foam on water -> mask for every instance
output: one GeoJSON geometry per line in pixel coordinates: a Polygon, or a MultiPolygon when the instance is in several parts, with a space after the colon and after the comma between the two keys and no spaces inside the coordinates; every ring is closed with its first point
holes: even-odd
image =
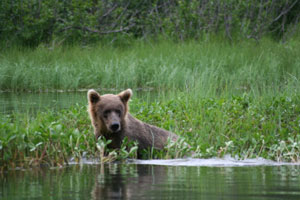
{"type": "MultiPolygon", "coordinates": [[[[295,165],[300,165],[300,162],[295,163],[283,162],[278,162],[262,158],[248,159],[241,160],[236,158],[231,157],[230,155],[227,155],[223,157],[225,158],[213,158],[205,159],[191,158],[175,159],[161,160],[157,159],[149,160],[143,160],[131,159],[127,160],[128,165],[129,164],[133,164],[154,165],[177,166],[198,166],[219,167],[232,167],[255,166],[272,166],[295,165]]],[[[83,158],[79,163],[74,161],[74,160],[69,162],[69,164],[100,164],[100,160],[98,159],[89,159],[83,158]]]]}
{"type": "Polygon", "coordinates": [[[160,160],[135,160],[134,163],[137,164],[161,165],[176,166],[200,166],[219,167],[232,167],[253,166],[272,166],[293,165],[300,165],[300,163],[275,162],[275,161],[268,160],[261,158],[253,159],[237,160],[239,159],[229,158],[220,158],[200,159],[190,158],[182,159],[160,160]]]}

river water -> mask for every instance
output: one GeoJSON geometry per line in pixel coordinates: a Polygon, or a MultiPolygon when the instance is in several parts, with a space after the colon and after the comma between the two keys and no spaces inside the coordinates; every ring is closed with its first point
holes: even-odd
{"type": "MultiPolygon", "coordinates": [[[[227,157],[223,159],[190,159],[192,158],[173,160],[134,160],[125,164],[115,163],[102,165],[98,163],[86,161],[80,164],[74,164],[61,168],[43,168],[24,170],[11,170],[0,173],[0,200],[25,199],[70,199],[74,200],[85,199],[208,199],[212,200],[227,199],[259,200],[280,199],[300,199],[300,165],[295,165],[288,163],[281,163],[260,159],[253,159],[241,161],[227,157]]],[[[86,92],[78,92],[76,93],[17,94],[0,93],[0,113],[23,112],[31,113],[39,110],[52,109],[57,110],[71,106],[75,104],[87,105],[86,92]]],[[[149,95],[145,96],[149,101],[149,95]]]]}
{"type": "MultiPolygon", "coordinates": [[[[14,112],[20,112],[24,113],[32,114],[38,111],[44,111],[48,109],[55,110],[65,109],[75,105],[87,105],[87,90],[82,92],[58,92],[36,93],[20,93],[4,92],[0,92],[0,113],[8,114],[14,112]]],[[[152,101],[156,97],[161,95],[165,95],[165,92],[161,94],[158,92],[148,90],[144,91],[140,90],[134,92],[133,98],[137,98],[147,102],[152,101]]],[[[105,91],[105,93],[111,93],[115,94],[121,91],[105,91]]]]}
{"type": "Polygon", "coordinates": [[[82,105],[87,103],[87,99],[86,92],[60,92],[38,93],[20,93],[2,92],[0,95],[0,113],[4,113],[7,114],[12,112],[33,113],[41,110],[44,111],[48,109],[57,110],[69,107],[76,104],[82,105]]]}
{"type": "Polygon", "coordinates": [[[10,200],[21,199],[70,199],[74,200],[79,199],[188,199],[208,199],[212,200],[227,199],[259,200],[282,199],[300,199],[300,166],[294,165],[272,166],[245,166],[241,167],[235,166],[171,166],[136,164],[115,164],[94,165],[96,164],[71,165],[63,168],[46,169],[16,170],[6,172],[0,175],[0,199],[10,200]]]}

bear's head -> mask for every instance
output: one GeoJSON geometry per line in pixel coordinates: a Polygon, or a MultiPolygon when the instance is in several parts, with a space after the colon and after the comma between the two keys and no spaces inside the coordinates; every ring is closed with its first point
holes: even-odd
{"type": "Polygon", "coordinates": [[[128,110],[128,102],[132,94],[132,89],[128,89],[116,95],[110,94],[101,95],[94,90],[88,90],[88,99],[89,109],[88,109],[92,123],[94,127],[95,135],[97,139],[102,134],[112,133],[112,134],[120,132],[125,124],[124,121],[127,116],[128,110]]]}

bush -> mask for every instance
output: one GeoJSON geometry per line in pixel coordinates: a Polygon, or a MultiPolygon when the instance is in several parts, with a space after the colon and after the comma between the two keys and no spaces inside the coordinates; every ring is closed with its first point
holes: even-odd
{"type": "Polygon", "coordinates": [[[35,46],[41,43],[47,43],[51,41],[58,43],[65,41],[70,42],[81,41],[79,42],[87,43],[105,39],[114,40],[121,35],[128,35],[135,38],[157,37],[158,35],[162,35],[176,39],[181,39],[200,38],[207,33],[221,33],[231,40],[234,37],[259,39],[264,35],[271,34],[277,37],[282,38],[289,36],[295,32],[299,19],[299,4],[295,4],[298,1],[262,0],[249,1],[239,0],[222,1],[218,0],[204,0],[200,1],[192,0],[174,0],[166,1],[162,0],[140,1],[136,0],[132,1],[120,0],[99,1],[95,0],[81,1],[77,1],[65,0],[61,1],[51,0],[45,1],[29,0],[25,1],[19,0],[2,0],[0,10],[0,29],[1,39],[17,42],[27,46],[35,46]]]}

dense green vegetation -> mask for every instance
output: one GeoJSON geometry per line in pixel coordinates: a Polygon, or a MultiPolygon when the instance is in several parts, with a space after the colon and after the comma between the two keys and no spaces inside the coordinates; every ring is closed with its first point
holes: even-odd
{"type": "MultiPolygon", "coordinates": [[[[131,100],[131,113],[138,118],[149,123],[171,130],[181,136],[181,140],[176,143],[169,143],[164,152],[148,150],[143,153],[143,158],[178,158],[193,153],[193,157],[202,157],[223,156],[227,153],[242,159],[246,158],[261,157],[278,161],[290,161],[295,162],[299,161],[300,145],[300,99],[299,95],[280,96],[272,98],[253,98],[248,95],[236,96],[229,98],[204,98],[198,99],[197,95],[178,93],[172,100],[158,101],[151,103],[142,102],[138,99],[131,100]],[[191,147],[186,146],[188,142],[191,147]]],[[[136,158],[136,148],[134,143],[126,142],[120,150],[110,150],[106,149],[107,142],[103,138],[95,144],[92,127],[88,118],[85,106],[76,106],[70,109],[56,112],[52,111],[42,112],[32,116],[18,113],[11,116],[1,116],[0,132],[0,164],[1,168],[20,166],[24,167],[40,165],[53,166],[62,165],[72,157],[79,159],[83,156],[100,158],[102,162],[116,160],[122,160],[126,158],[136,158]],[[104,156],[104,151],[109,154],[104,156]]]]}
{"type": "MultiPolygon", "coordinates": [[[[78,90],[91,88],[118,90],[127,88],[152,90],[162,95],[153,102],[147,102],[137,99],[131,102],[132,112],[139,119],[173,131],[183,138],[175,144],[171,143],[161,152],[149,150],[143,153],[143,158],[175,158],[192,154],[196,157],[222,156],[226,154],[231,154],[243,158],[259,156],[279,161],[299,161],[300,145],[299,129],[300,95],[300,71],[299,4],[295,1],[264,0],[258,1],[231,0],[227,1],[181,1],[177,0],[163,1],[144,1],[143,5],[138,1],[73,1],[65,0],[35,1],[3,0],[0,7],[0,92],[37,92],[78,90]]],[[[136,144],[126,141],[120,150],[107,150],[106,146],[109,142],[103,138],[95,143],[85,106],[75,106],[68,110],[39,112],[35,115],[16,113],[8,116],[0,114],[0,169],[40,165],[57,166],[64,164],[71,156],[79,159],[83,156],[98,157],[103,162],[136,157],[136,144]]]]}
{"type": "MultiPolygon", "coordinates": [[[[139,119],[175,132],[182,137],[178,143],[171,143],[161,152],[150,150],[143,152],[143,158],[176,158],[192,154],[196,157],[222,156],[228,154],[241,158],[262,157],[279,161],[299,162],[300,148],[299,126],[300,120],[299,78],[300,74],[299,40],[295,38],[285,43],[278,43],[268,39],[263,39],[258,43],[249,41],[229,43],[218,38],[207,38],[207,41],[194,41],[179,43],[164,41],[157,43],[135,42],[127,47],[111,47],[98,45],[85,47],[75,46],[67,46],[51,49],[41,46],[33,50],[24,48],[11,48],[2,52],[0,86],[2,90],[19,91],[75,90],[83,88],[113,88],[117,90],[129,87],[134,89],[143,88],[151,88],[160,94],[153,102],[134,99],[131,103],[131,111],[139,119]]],[[[82,156],[97,157],[103,162],[128,158],[136,158],[137,154],[136,144],[126,141],[120,150],[109,150],[105,147],[109,142],[102,138],[96,143],[85,106],[76,106],[68,110],[39,112],[35,115],[17,113],[7,116],[2,114],[0,118],[0,165],[2,169],[19,166],[24,167],[40,165],[55,166],[64,165],[72,156],[79,160],[82,156]]]]}
{"type": "Polygon", "coordinates": [[[84,48],[79,46],[61,47],[51,49],[41,46],[35,49],[24,49],[12,48],[2,52],[0,59],[0,91],[32,91],[37,92],[51,90],[73,90],[85,88],[154,88],[158,90],[183,90],[187,92],[195,92],[202,96],[213,96],[249,93],[256,95],[275,95],[283,93],[290,93],[299,91],[300,61],[300,40],[295,38],[283,44],[265,38],[259,42],[244,41],[229,43],[221,38],[208,37],[206,41],[193,41],[182,43],[176,43],[169,41],[163,41],[155,43],[137,42],[122,48],[103,45],[88,46],[84,48]]]}
{"type": "Polygon", "coordinates": [[[204,34],[209,33],[220,34],[225,36],[230,40],[238,38],[245,39],[251,38],[257,40],[267,35],[285,40],[295,34],[295,28],[298,25],[300,4],[297,0],[292,1],[274,0],[254,0],[250,1],[240,0],[151,0],[144,1],[134,0],[129,1],[125,0],[80,0],[76,1],[68,0],[49,0],[45,1],[31,0],[2,0],[0,7],[0,37],[6,47],[16,43],[27,46],[36,46],[42,43],[52,43],[57,44],[66,43],[87,43],[106,40],[115,41],[123,41],[127,38],[151,38],[160,35],[177,40],[184,40],[194,38],[202,38],[204,34]]]}

